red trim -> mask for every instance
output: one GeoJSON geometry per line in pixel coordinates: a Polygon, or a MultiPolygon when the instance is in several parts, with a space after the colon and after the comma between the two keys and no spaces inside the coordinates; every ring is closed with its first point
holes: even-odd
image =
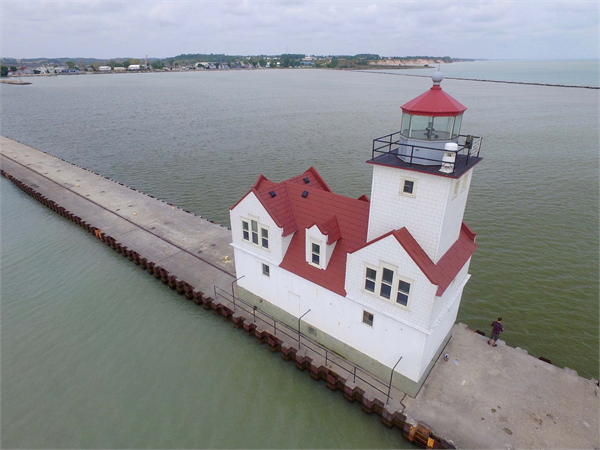
{"type": "Polygon", "coordinates": [[[311,171],[313,174],[323,186],[326,191],[331,192],[333,192],[325,181],[321,176],[314,166],[312,166],[304,173],[311,171]]]}
{"type": "Polygon", "coordinates": [[[363,201],[370,203],[370,201],[368,197],[364,194],[362,195],[357,199],[363,201]]]}
{"type": "Polygon", "coordinates": [[[364,248],[392,235],[395,237],[398,242],[432,284],[438,286],[436,296],[442,296],[452,281],[468,261],[477,247],[474,241],[475,237],[475,233],[463,222],[461,225],[461,231],[458,238],[455,242],[440,259],[437,264],[435,264],[405,227],[398,230],[391,231],[365,244],[349,253],[354,253],[364,248]]]}

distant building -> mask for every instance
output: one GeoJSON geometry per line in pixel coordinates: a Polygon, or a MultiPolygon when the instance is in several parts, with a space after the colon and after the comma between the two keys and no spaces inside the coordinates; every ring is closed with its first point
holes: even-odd
{"type": "Polygon", "coordinates": [[[314,66],[315,64],[315,58],[313,57],[306,57],[302,59],[301,64],[303,66],[314,66]]]}
{"type": "Polygon", "coordinates": [[[137,64],[133,65],[129,65],[127,69],[129,71],[140,71],[141,69],[141,65],[137,64]]]}
{"type": "Polygon", "coordinates": [[[123,67],[114,67],[114,71],[117,72],[123,72],[127,70],[123,67]]]}
{"type": "Polygon", "coordinates": [[[99,66],[98,69],[99,72],[110,72],[112,70],[111,66],[99,66]]]}

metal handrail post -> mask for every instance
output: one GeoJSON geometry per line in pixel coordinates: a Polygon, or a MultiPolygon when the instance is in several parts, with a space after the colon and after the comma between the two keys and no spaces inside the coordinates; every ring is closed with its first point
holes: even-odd
{"type": "Polygon", "coordinates": [[[388,404],[390,397],[391,390],[392,384],[393,376],[395,369],[401,360],[402,359],[402,355],[400,358],[394,366],[391,373],[390,380],[387,397],[386,404],[388,404]]]}
{"type": "Polygon", "coordinates": [[[299,346],[298,350],[300,350],[301,345],[300,336],[301,336],[300,329],[300,323],[302,318],[312,310],[310,309],[303,314],[303,315],[298,318],[298,342],[299,346]]]}
{"type": "Polygon", "coordinates": [[[234,280],[231,284],[231,288],[233,303],[233,305],[234,311],[236,306],[235,302],[234,285],[237,281],[245,277],[245,275],[242,275],[242,276],[234,280]]]}

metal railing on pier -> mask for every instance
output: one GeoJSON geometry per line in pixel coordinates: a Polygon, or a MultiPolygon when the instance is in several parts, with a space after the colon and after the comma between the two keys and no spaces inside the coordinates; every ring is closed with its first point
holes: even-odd
{"type": "MultiPolygon", "coordinates": [[[[273,336],[284,335],[294,340],[298,343],[299,349],[303,346],[318,355],[325,359],[325,366],[330,365],[345,372],[348,376],[352,376],[355,384],[357,379],[361,381],[386,396],[388,402],[392,398],[391,393],[394,370],[398,363],[392,369],[389,383],[380,380],[346,359],[338,355],[331,350],[319,344],[301,332],[299,327],[295,329],[273,317],[263,311],[226,291],[214,285],[214,294],[217,301],[220,297],[233,305],[233,309],[235,312],[238,308],[252,316],[254,323],[259,321],[273,328],[273,336]]],[[[402,358],[400,356],[399,363],[402,358]]]]}

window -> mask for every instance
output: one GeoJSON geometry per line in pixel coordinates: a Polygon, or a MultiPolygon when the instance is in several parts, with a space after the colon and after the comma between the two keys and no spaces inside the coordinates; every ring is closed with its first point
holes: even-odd
{"type": "Polygon", "coordinates": [[[454,196],[457,196],[459,192],[460,182],[460,180],[455,180],[454,191],[454,196]]]}
{"type": "Polygon", "coordinates": [[[257,245],[259,244],[258,233],[258,225],[257,221],[253,220],[251,220],[252,234],[252,243],[257,245]]]}
{"type": "Polygon", "coordinates": [[[366,311],[363,311],[363,320],[362,318],[363,323],[372,327],[373,327],[374,317],[374,315],[366,311]]]}
{"type": "Polygon", "coordinates": [[[410,289],[411,286],[410,283],[400,280],[399,282],[396,302],[401,305],[403,306],[407,306],[409,297],[410,289]]]}
{"type": "Polygon", "coordinates": [[[426,140],[430,139],[433,122],[433,118],[429,116],[418,116],[416,115],[411,118],[409,137],[419,139],[426,140]]]}
{"type": "Polygon", "coordinates": [[[366,290],[374,293],[375,291],[375,287],[377,271],[373,269],[369,268],[366,268],[365,287],[366,290]]]}
{"type": "Polygon", "coordinates": [[[242,221],[242,229],[243,239],[247,241],[249,241],[249,223],[246,221],[242,221]]]}
{"type": "Polygon", "coordinates": [[[433,127],[431,136],[431,140],[450,140],[454,123],[454,116],[444,117],[439,117],[435,117],[433,121],[433,127]]]}
{"type": "Polygon", "coordinates": [[[391,299],[391,294],[393,282],[394,272],[384,267],[381,283],[380,292],[380,296],[381,296],[387,299],[391,299]]]}
{"type": "Polygon", "coordinates": [[[408,113],[403,113],[402,117],[401,134],[408,137],[409,136],[410,124],[411,115],[407,114],[408,113]]]}
{"type": "Polygon", "coordinates": [[[313,243],[311,243],[311,260],[312,264],[319,266],[320,264],[320,245],[313,243]]]}
{"type": "Polygon", "coordinates": [[[467,174],[466,174],[463,179],[462,188],[463,191],[467,186],[468,180],[469,175],[467,174]]]}
{"type": "Polygon", "coordinates": [[[458,115],[460,116],[456,116],[455,119],[453,127],[453,133],[452,131],[453,138],[456,138],[460,133],[461,124],[462,120],[462,115],[458,115]]]}
{"type": "Polygon", "coordinates": [[[401,180],[401,186],[400,193],[405,195],[408,196],[414,197],[415,193],[416,185],[416,180],[414,179],[402,177],[401,180]]]}
{"type": "Polygon", "coordinates": [[[387,264],[382,263],[379,269],[368,267],[365,268],[365,279],[364,290],[380,298],[404,307],[408,306],[412,281],[399,277],[396,268],[387,264]]]}
{"type": "Polygon", "coordinates": [[[261,228],[261,244],[263,248],[267,249],[269,248],[268,235],[268,230],[264,228],[261,228]]]}
{"type": "Polygon", "coordinates": [[[269,265],[262,263],[262,272],[264,276],[270,277],[270,269],[269,265]]]}

